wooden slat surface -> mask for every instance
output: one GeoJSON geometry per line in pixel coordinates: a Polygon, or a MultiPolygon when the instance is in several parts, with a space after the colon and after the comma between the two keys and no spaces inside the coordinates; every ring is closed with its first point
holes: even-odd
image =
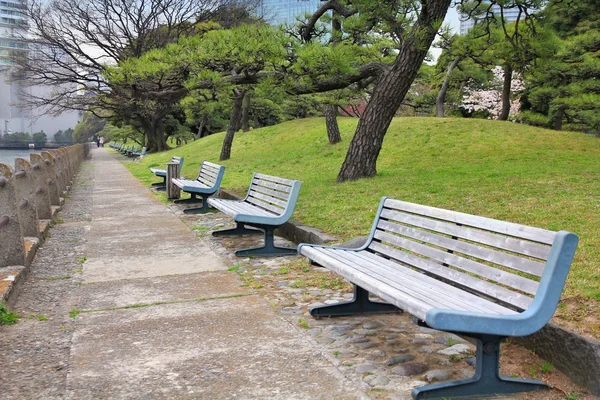
{"type": "Polygon", "coordinates": [[[289,193],[281,192],[274,190],[261,186],[255,185],[257,184],[252,184],[250,190],[258,192],[274,197],[278,198],[282,200],[288,200],[289,196],[289,193]]]}
{"type": "Polygon", "coordinates": [[[200,171],[200,175],[205,175],[206,177],[210,177],[211,179],[216,180],[217,176],[217,173],[213,171],[211,171],[205,168],[202,168],[200,171]]]}
{"type": "Polygon", "coordinates": [[[271,203],[275,205],[280,207],[282,210],[286,207],[287,203],[286,201],[283,201],[277,198],[263,194],[253,190],[249,191],[249,195],[255,198],[263,200],[266,202],[271,203]]]}
{"type": "Polygon", "coordinates": [[[270,204],[254,197],[250,196],[246,199],[246,202],[251,203],[251,204],[256,206],[270,211],[278,215],[282,214],[284,210],[272,204],[270,204]]]}
{"type": "Polygon", "coordinates": [[[267,181],[255,178],[252,182],[252,185],[255,185],[273,189],[284,193],[290,193],[291,191],[291,186],[282,185],[280,184],[267,181]]]}
{"type": "MultiPolygon", "coordinates": [[[[536,293],[539,283],[536,281],[496,268],[491,268],[487,265],[479,263],[470,259],[464,258],[458,255],[400,237],[395,237],[395,245],[402,247],[411,252],[422,255],[440,263],[444,263],[467,272],[502,284],[532,295],[536,293]]],[[[386,237],[384,233],[378,231],[375,236],[379,240],[385,241],[386,237]]]]}
{"type": "Polygon", "coordinates": [[[545,264],[510,254],[504,253],[465,242],[456,240],[428,232],[385,221],[381,221],[377,224],[379,228],[406,236],[437,246],[463,254],[523,272],[538,276],[542,276],[545,264]]]}
{"type": "MultiPolygon", "coordinates": [[[[451,282],[455,286],[478,292],[506,303],[514,306],[521,310],[527,309],[531,303],[532,298],[514,291],[508,289],[445,266],[409,253],[397,250],[376,242],[373,242],[369,248],[374,251],[391,256],[394,260],[441,278],[445,281],[451,282]]],[[[379,255],[375,257],[381,258],[379,255]]]]}
{"type": "Polygon", "coordinates": [[[551,246],[541,244],[529,241],[517,239],[465,226],[459,226],[454,223],[450,223],[388,209],[383,209],[381,215],[382,218],[388,219],[410,225],[472,241],[509,251],[543,260],[547,260],[551,246]]]}
{"type": "Polygon", "coordinates": [[[293,181],[288,179],[257,173],[255,175],[256,178],[273,182],[288,186],[291,186],[293,183],[293,181]]]}
{"type": "Polygon", "coordinates": [[[333,270],[359,286],[390,301],[413,314],[423,319],[429,309],[434,308],[449,309],[499,314],[514,314],[514,311],[469,293],[383,258],[371,259],[374,255],[360,254],[366,252],[355,252],[306,246],[302,248],[302,254],[333,270]]]}
{"type": "Polygon", "coordinates": [[[550,245],[553,243],[556,233],[551,231],[533,227],[468,214],[405,202],[393,199],[387,199],[385,202],[385,207],[404,211],[411,213],[461,224],[515,237],[529,240],[550,245]]]}
{"type": "Polygon", "coordinates": [[[271,217],[278,216],[271,212],[241,201],[236,201],[216,199],[210,199],[209,201],[214,207],[227,214],[231,216],[235,216],[237,214],[244,214],[271,217]]]}

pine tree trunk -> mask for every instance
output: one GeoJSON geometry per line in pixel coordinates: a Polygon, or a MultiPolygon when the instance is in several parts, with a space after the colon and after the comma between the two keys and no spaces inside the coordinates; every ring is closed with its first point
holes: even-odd
{"type": "Polygon", "coordinates": [[[230,118],[230,122],[222,145],[222,148],[219,161],[228,160],[231,156],[231,150],[234,137],[235,133],[239,129],[244,97],[246,91],[235,88],[233,92],[234,92],[234,100],[233,107],[230,118]]]}
{"type": "Polygon", "coordinates": [[[341,142],[341,136],[337,120],[337,106],[332,104],[324,104],[323,107],[323,111],[325,118],[328,138],[330,144],[335,144],[341,142]]]}
{"type": "Polygon", "coordinates": [[[241,127],[243,131],[243,132],[247,132],[250,130],[249,119],[249,115],[250,101],[251,93],[247,92],[244,97],[243,100],[242,112],[241,117],[241,127]]]}
{"type": "Polygon", "coordinates": [[[423,6],[417,22],[413,28],[414,36],[406,39],[400,49],[393,64],[378,77],[372,96],[361,118],[337,178],[338,183],[376,175],[376,162],[387,130],[391,122],[416,76],[420,67],[437,32],[438,22],[443,20],[452,0],[437,0],[433,1],[422,2],[423,6]]]}
{"type": "Polygon", "coordinates": [[[206,121],[206,117],[202,117],[202,118],[199,125],[196,137],[199,139],[203,137],[203,134],[206,121]]]}
{"type": "Polygon", "coordinates": [[[512,77],[513,71],[511,65],[507,62],[504,66],[504,75],[502,95],[502,108],[501,113],[498,119],[500,120],[507,121],[510,113],[510,103],[511,89],[512,77]]]}
{"type": "Polygon", "coordinates": [[[559,131],[562,130],[563,121],[566,108],[566,104],[561,104],[558,109],[556,117],[554,129],[559,131]]]}
{"type": "Polygon", "coordinates": [[[460,61],[460,57],[456,57],[449,66],[444,80],[437,97],[436,98],[436,108],[437,112],[436,115],[441,118],[445,116],[444,108],[445,98],[450,81],[450,79],[453,69],[457,66],[460,61]]]}

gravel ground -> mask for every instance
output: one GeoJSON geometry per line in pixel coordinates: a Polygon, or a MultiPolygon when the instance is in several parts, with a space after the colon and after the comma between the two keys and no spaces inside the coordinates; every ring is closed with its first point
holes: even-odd
{"type": "Polygon", "coordinates": [[[38,251],[28,276],[22,286],[14,309],[21,317],[16,325],[0,327],[0,398],[5,399],[46,399],[63,398],[66,388],[73,323],[69,315],[76,299],[76,293],[80,284],[80,276],[86,227],[91,220],[92,200],[90,186],[93,181],[93,164],[87,160],[82,166],[71,191],[67,196],[63,209],[58,215],[46,241],[38,251]]]}

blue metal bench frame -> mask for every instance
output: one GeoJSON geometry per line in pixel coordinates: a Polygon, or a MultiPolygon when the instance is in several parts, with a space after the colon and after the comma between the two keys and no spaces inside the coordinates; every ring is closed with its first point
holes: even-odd
{"type": "MultiPolygon", "coordinates": [[[[167,172],[165,169],[151,168],[150,167],[150,171],[155,175],[162,178],[164,180],[161,182],[153,183],[152,186],[157,190],[162,191],[166,190],[166,184],[167,172]]],[[[179,162],[180,166],[180,171],[184,161],[184,157],[173,156],[169,163],[175,163],[179,162]]]]}
{"type": "Polygon", "coordinates": [[[198,176],[195,180],[186,180],[182,178],[173,178],[172,183],[179,187],[184,192],[189,193],[192,197],[185,199],[175,200],[175,203],[193,203],[202,202],[202,207],[184,209],[183,213],[190,214],[195,214],[206,213],[208,210],[208,198],[213,195],[219,190],[226,167],[206,161],[203,161],[198,176]],[[197,199],[197,195],[201,195],[202,199],[197,199]]]}
{"type": "Polygon", "coordinates": [[[228,200],[212,198],[208,200],[209,205],[233,217],[237,228],[212,232],[214,236],[221,236],[255,234],[259,234],[264,230],[264,246],[235,251],[236,256],[242,257],[253,256],[266,256],[289,255],[297,254],[296,249],[281,248],[274,245],[274,231],[290,219],[294,211],[301,187],[301,182],[296,180],[290,180],[258,173],[254,173],[247,195],[243,200],[228,200]],[[246,225],[260,230],[246,228],[246,225]]]}
{"type": "Polygon", "coordinates": [[[310,313],[315,317],[350,315],[360,313],[397,312],[405,310],[415,316],[415,322],[421,325],[466,336],[476,343],[476,371],[473,378],[428,385],[414,389],[412,394],[415,399],[435,398],[480,397],[547,389],[543,382],[502,377],[499,372],[500,344],[506,337],[530,335],[545,326],[556,310],[578,242],[577,235],[564,231],[554,232],[507,222],[385,198],[381,202],[367,242],[359,248],[353,249],[302,244],[298,245],[298,253],[306,256],[311,263],[323,266],[343,276],[355,285],[355,295],[353,301],[310,308],[310,313]],[[390,303],[369,301],[369,291],[390,303]]]}

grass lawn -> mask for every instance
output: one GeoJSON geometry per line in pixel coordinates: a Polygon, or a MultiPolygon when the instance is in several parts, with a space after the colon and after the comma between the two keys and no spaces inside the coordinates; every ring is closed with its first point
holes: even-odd
{"type": "MultiPolygon", "coordinates": [[[[357,123],[357,119],[339,118],[343,142],[333,146],[328,144],[324,119],[315,118],[289,122],[236,135],[230,160],[220,163],[227,167],[222,186],[244,195],[254,171],[304,181],[294,218],[337,236],[341,240],[367,235],[381,197],[385,196],[554,230],[568,230],[580,235],[580,242],[567,285],[564,305],[559,310],[558,317],[589,325],[585,330],[600,338],[600,186],[600,138],[579,133],[550,131],[523,125],[487,120],[420,118],[398,118],[393,121],[387,133],[377,165],[378,177],[339,184],[335,180],[357,123]],[[585,311],[585,315],[571,316],[585,311]],[[588,319],[590,310],[593,321],[588,319]]],[[[149,167],[162,166],[174,155],[185,156],[183,176],[196,178],[202,159],[217,163],[224,134],[220,133],[197,141],[166,153],[148,155],[139,163],[126,163],[131,172],[147,184],[158,180],[148,171],[149,167]]]]}

